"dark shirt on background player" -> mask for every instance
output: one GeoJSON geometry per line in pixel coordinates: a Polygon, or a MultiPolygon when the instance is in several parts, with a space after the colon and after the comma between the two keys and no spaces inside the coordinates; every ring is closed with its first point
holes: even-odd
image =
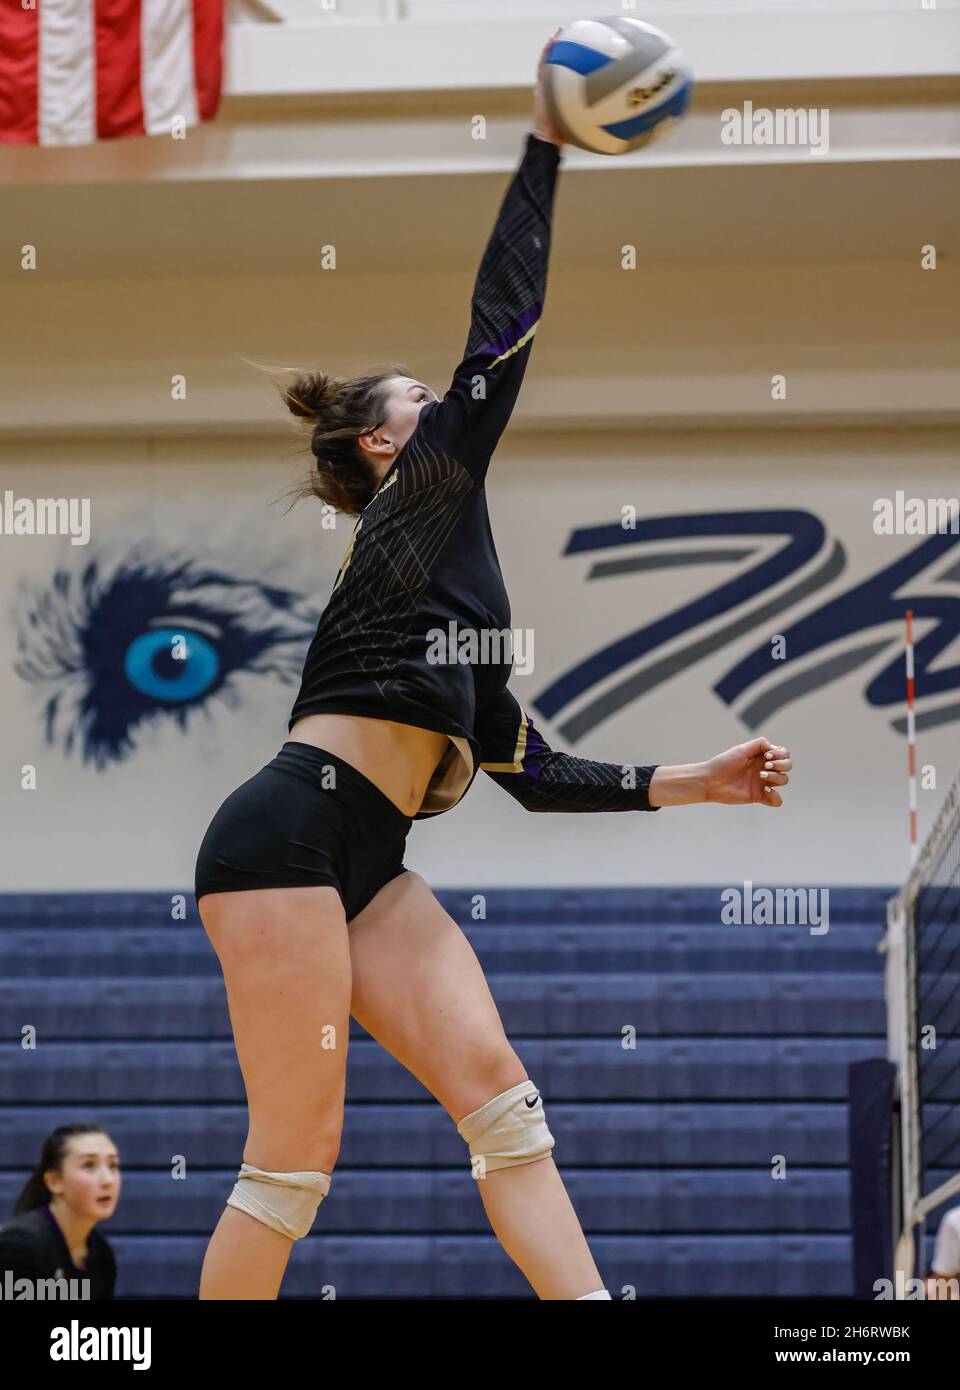
{"type": "Polygon", "coordinates": [[[89,1280],[90,1301],[113,1300],[116,1277],[116,1261],[108,1242],[94,1228],[88,1236],[88,1257],[82,1269],[74,1265],[63,1232],[48,1206],[43,1205],[27,1212],[19,1214],[0,1227],[0,1281],[5,1282],[8,1269],[13,1280],[25,1278],[35,1281],[42,1279],[89,1280]]]}

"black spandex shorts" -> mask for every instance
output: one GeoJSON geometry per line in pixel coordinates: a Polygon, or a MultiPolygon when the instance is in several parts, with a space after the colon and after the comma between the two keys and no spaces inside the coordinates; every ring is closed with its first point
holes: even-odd
{"type": "Polygon", "coordinates": [[[348,921],[358,914],[385,884],[405,870],[402,859],[411,821],[367,778],[338,756],[309,744],[287,740],[275,758],[228,796],[214,815],[200,847],[195,870],[195,899],[207,893],[278,887],[328,885],[338,890],[348,921]]]}

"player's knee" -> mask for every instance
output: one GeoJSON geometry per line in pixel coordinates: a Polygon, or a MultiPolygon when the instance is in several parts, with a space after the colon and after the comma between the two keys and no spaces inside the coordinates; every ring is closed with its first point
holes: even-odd
{"type": "Polygon", "coordinates": [[[498,1096],[526,1079],[525,1067],[506,1037],[492,1037],[481,1042],[475,1041],[472,1045],[469,1054],[458,1080],[456,1100],[475,1109],[479,1101],[498,1096]]]}
{"type": "Polygon", "coordinates": [[[321,1171],[267,1171],[243,1162],[235,1185],[226,1204],[246,1213],[278,1233],[292,1240],[300,1239],[308,1233],[313,1225],[319,1205],[330,1189],[331,1174],[321,1171]]]}
{"type": "Polygon", "coordinates": [[[472,1173],[477,1180],[498,1169],[532,1163],[550,1156],[555,1141],[547,1126],[541,1097],[535,1084],[527,1079],[495,1096],[488,1102],[459,1121],[457,1129],[470,1148],[472,1173]]]}
{"type": "Polygon", "coordinates": [[[309,1104],[303,1101],[281,1107],[253,1104],[250,1108],[248,1133],[244,1151],[244,1157],[255,1166],[266,1171],[308,1170],[332,1173],[339,1156],[343,1126],[343,1099],[339,1103],[309,1104]]]}

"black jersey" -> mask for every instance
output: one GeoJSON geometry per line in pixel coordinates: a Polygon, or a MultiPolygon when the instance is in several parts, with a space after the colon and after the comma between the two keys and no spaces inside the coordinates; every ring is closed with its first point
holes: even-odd
{"type": "MultiPolygon", "coordinates": [[[[31,1280],[90,1280],[89,1293],[92,1301],[113,1299],[116,1276],[116,1262],[110,1246],[94,1227],[88,1236],[88,1256],[84,1269],[74,1266],[64,1233],[46,1204],[27,1212],[18,1214],[0,1228],[0,1289],[4,1289],[8,1270],[11,1281],[25,1278],[31,1280]]],[[[13,1288],[13,1297],[17,1299],[17,1290],[13,1288]]]]}
{"type": "Polygon", "coordinates": [[[543,309],[551,238],[553,201],[561,155],[560,147],[529,133],[521,163],[506,192],[474,286],[470,327],[464,356],[443,399],[423,405],[415,428],[359,517],[311,646],[288,726],[310,713],[347,713],[391,720],[447,734],[451,742],[427,789],[417,819],[443,812],[461,799],[481,766],[531,810],[651,810],[647,791],[654,767],[627,769],[550,751],[506,686],[512,668],[511,611],[490,527],[484,485],[488,466],[515,404],[543,309]]]}

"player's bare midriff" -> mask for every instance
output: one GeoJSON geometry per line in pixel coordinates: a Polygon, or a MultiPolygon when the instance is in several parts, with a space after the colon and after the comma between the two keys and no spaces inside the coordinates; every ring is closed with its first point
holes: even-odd
{"type": "Polygon", "coordinates": [[[406,816],[413,817],[420,808],[429,781],[447,747],[448,739],[445,734],[405,724],[362,716],[337,714],[310,714],[298,719],[288,734],[288,740],[306,743],[333,753],[355,768],[381,791],[406,816]]]}

